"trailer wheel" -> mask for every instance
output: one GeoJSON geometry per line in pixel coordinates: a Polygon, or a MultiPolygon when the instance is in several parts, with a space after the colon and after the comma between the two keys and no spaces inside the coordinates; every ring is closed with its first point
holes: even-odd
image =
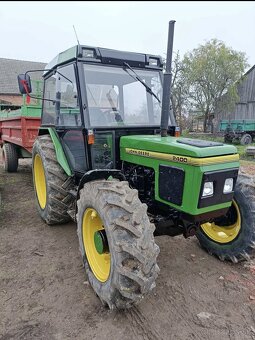
{"type": "Polygon", "coordinates": [[[254,218],[255,210],[255,187],[252,183],[252,179],[249,176],[239,175],[235,190],[233,202],[226,216],[214,220],[206,223],[202,224],[197,234],[197,237],[202,247],[206,249],[210,254],[215,255],[222,260],[230,260],[235,263],[244,259],[248,261],[255,247],[255,222],[254,218]]]}
{"type": "Polygon", "coordinates": [[[159,270],[156,260],[160,248],[155,244],[153,234],[155,227],[151,224],[147,215],[147,206],[139,200],[137,190],[130,188],[127,182],[111,181],[101,180],[86,183],[80,193],[80,197],[77,203],[78,207],[77,220],[78,226],[77,230],[81,252],[85,269],[90,283],[96,293],[104,305],[112,309],[126,309],[136,304],[148,293],[155,287],[155,281],[158,275],[159,270]]]}
{"type": "Polygon", "coordinates": [[[224,135],[224,143],[232,143],[233,138],[228,136],[229,135],[224,135]]]}
{"type": "Polygon", "coordinates": [[[73,208],[74,200],[73,196],[69,192],[73,187],[72,179],[68,177],[56,159],[55,149],[50,136],[48,134],[37,138],[34,144],[32,153],[33,165],[32,167],[33,171],[33,178],[36,197],[37,207],[41,217],[48,225],[58,224],[67,222],[71,220],[71,218],[67,212],[73,208]]]}
{"type": "Polygon", "coordinates": [[[17,150],[15,145],[11,143],[5,143],[3,146],[3,155],[4,167],[5,171],[10,172],[17,172],[18,166],[18,155],[17,150]]]}
{"type": "Polygon", "coordinates": [[[247,145],[252,143],[252,138],[250,134],[245,134],[241,137],[240,142],[240,144],[243,145],[247,145]]]}

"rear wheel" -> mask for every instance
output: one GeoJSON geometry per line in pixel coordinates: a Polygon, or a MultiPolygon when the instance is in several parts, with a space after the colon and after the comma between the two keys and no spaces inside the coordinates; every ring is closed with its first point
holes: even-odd
{"type": "Polygon", "coordinates": [[[227,143],[232,143],[233,138],[228,135],[224,135],[224,142],[227,143]]]}
{"type": "Polygon", "coordinates": [[[137,303],[149,292],[155,287],[155,281],[158,275],[159,269],[157,265],[156,260],[159,250],[158,246],[154,242],[153,232],[155,228],[153,224],[151,224],[147,215],[147,206],[139,201],[137,190],[130,189],[127,182],[111,181],[100,181],[86,183],[80,193],[80,198],[77,203],[78,207],[77,219],[78,227],[78,236],[85,269],[87,273],[89,282],[105,306],[106,304],[112,309],[116,308],[123,309],[128,308],[137,303]]]}
{"type": "Polygon", "coordinates": [[[73,197],[69,192],[73,185],[70,177],[68,177],[56,159],[55,149],[50,136],[46,135],[37,138],[34,144],[32,153],[33,161],[33,177],[36,196],[37,206],[40,215],[45,222],[50,225],[63,223],[67,222],[71,219],[68,212],[73,207],[74,201],[73,197]]]}
{"type": "Polygon", "coordinates": [[[247,145],[252,143],[252,138],[250,134],[245,134],[241,137],[240,142],[240,144],[243,145],[247,145]]]}
{"type": "Polygon", "coordinates": [[[200,229],[197,234],[197,237],[202,247],[206,249],[209,253],[217,256],[222,260],[230,260],[235,263],[243,259],[249,259],[255,245],[255,223],[254,219],[255,209],[255,188],[250,177],[239,175],[235,190],[233,202],[226,216],[214,220],[201,225],[200,229]]]}
{"type": "Polygon", "coordinates": [[[18,155],[17,150],[15,145],[11,143],[5,143],[3,146],[3,155],[4,167],[5,171],[10,172],[17,172],[18,166],[18,155]]]}

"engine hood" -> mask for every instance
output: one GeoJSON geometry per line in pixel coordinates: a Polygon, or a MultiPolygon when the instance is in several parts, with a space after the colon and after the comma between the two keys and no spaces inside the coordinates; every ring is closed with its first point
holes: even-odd
{"type": "Polygon", "coordinates": [[[165,154],[170,154],[189,157],[199,158],[229,155],[237,154],[237,150],[234,146],[221,143],[195,139],[170,137],[162,137],[158,135],[134,135],[132,136],[125,136],[121,137],[120,142],[120,148],[137,150],[144,151],[159,152],[165,154]]]}

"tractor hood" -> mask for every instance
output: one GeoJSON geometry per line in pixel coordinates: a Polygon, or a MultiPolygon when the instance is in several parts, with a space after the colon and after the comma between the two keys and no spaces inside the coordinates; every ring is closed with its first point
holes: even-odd
{"type": "MultiPolygon", "coordinates": [[[[212,157],[217,156],[230,155],[237,154],[237,150],[234,146],[228,145],[221,143],[215,142],[196,139],[169,137],[162,137],[158,135],[133,135],[131,136],[125,136],[121,137],[120,144],[120,148],[124,151],[129,153],[138,154],[142,155],[142,152],[150,151],[151,152],[156,152],[164,154],[170,154],[179,156],[183,156],[197,158],[212,157]]],[[[142,156],[146,156],[145,154],[142,156]]]]}

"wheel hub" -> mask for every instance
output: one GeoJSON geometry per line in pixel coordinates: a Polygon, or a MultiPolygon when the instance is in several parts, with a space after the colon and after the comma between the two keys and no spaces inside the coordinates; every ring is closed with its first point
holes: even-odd
{"type": "Polygon", "coordinates": [[[109,253],[109,248],[107,239],[105,230],[99,230],[94,233],[94,239],[95,247],[97,251],[100,255],[104,253],[109,253]]]}

